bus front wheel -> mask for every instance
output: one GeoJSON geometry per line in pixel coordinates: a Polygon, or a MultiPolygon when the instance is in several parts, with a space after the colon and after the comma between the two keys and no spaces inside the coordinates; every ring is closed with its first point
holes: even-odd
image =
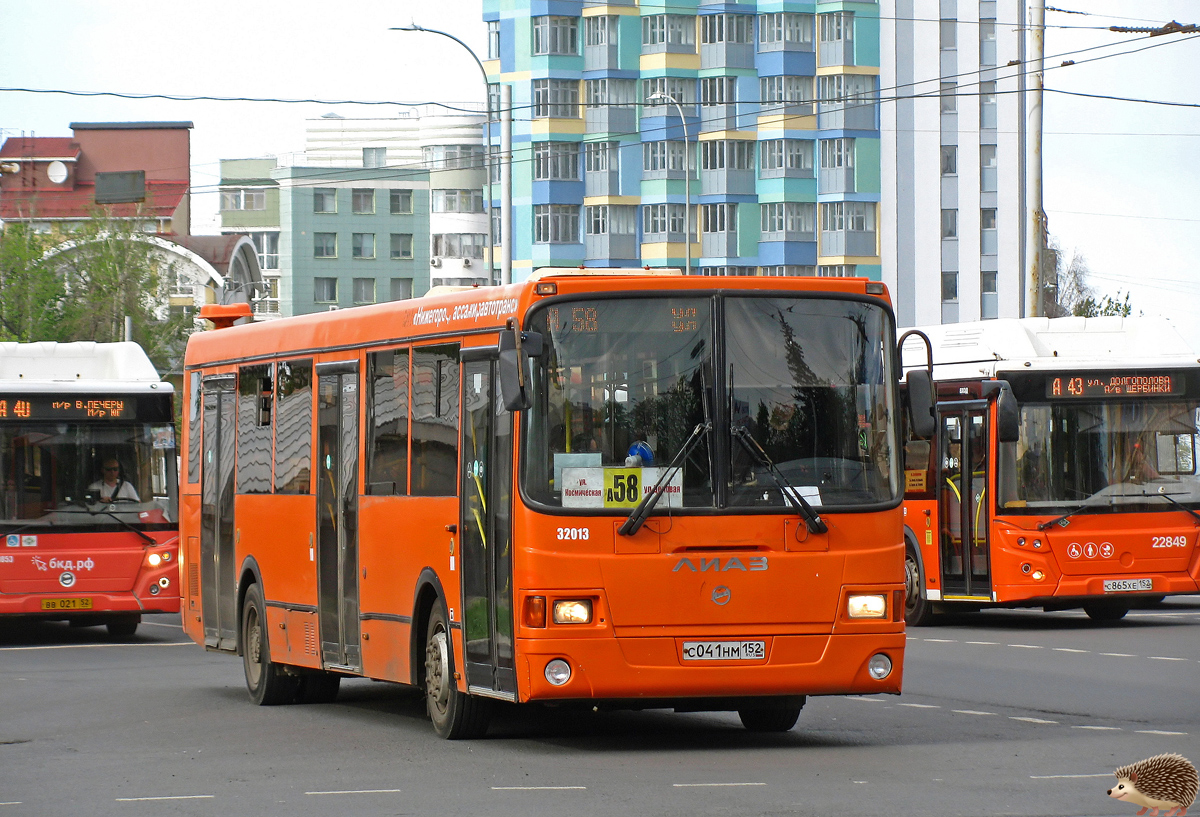
{"type": "Polygon", "coordinates": [[[932,605],[922,592],[921,573],[920,568],[915,551],[911,545],[907,545],[905,551],[905,623],[910,626],[924,626],[930,624],[933,618],[932,605]]]}
{"type": "Polygon", "coordinates": [[[281,665],[271,661],[264,603],[260,586],[254,583],[247,591],[243,607],[242,626],[242,649],[244,669],[247,687],[252,703],[267,706],[293,702],[297,691],[297,678],[286,673],[281,665]]]}
{"type": "Polygon", "coordinates": [[[785,698],[760,705],[750,706],[738,709],[738,714],[746,730],[754,732],[786,732],[793,728],[806,701],[804,696],[785,698]]]}
{"type": "Polygon", "coordinates": [[[424,681],[427,710],[436,733],[443,738],[452,740],[482,737],[487,731],[490,713],[487,700],[461,693],[457,687],[450,632],[444,605],[438,601],[430,616],[427,631],[424,672],[424,681]]]}

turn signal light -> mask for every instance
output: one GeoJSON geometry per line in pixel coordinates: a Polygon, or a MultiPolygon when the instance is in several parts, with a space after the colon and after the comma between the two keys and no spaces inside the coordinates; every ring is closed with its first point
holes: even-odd
{"type": "Polygon", "coordinates": [[[526,596],[524,603],[522,621],[525,626],[537,628],[546,628],[546,598],[543,596],[526,596]]]}
{"type": "Polygon", "coordinates": [[[553,610],[553,619],[556,624],[585,624],[590,623],[592,616],[592,605],[591,600],[560,600],[555,602],[553,610]]]}

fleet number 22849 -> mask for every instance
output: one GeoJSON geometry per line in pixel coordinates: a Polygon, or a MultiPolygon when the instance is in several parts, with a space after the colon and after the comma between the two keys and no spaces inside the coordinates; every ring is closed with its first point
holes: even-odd
{"type": "Polygon", "coordinates": [[[1187,535],[1179,535],[1177,536],[1152,536],[1152,548],[1160,548],[1183,547],[1187,546],[1187,535]]]}

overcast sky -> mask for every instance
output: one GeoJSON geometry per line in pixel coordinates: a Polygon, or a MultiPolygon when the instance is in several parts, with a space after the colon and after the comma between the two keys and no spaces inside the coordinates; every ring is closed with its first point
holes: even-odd
{"type": "MultiPolygon", "coordinates": [[[[356,0],[334,7],[268,0],[163,1],[151,5],[127,0],[3,0],[5,24],[0,27],[0,86],[23,88],[216,96],[482,104],[483,86],[477,66],[459,46],[437,35],[388,31],[412,23],[453,32],[483,56],[486,45],[479,0],[356,0]]],[[[1135,313],[1168,315],[1200,351],[1200,109],[1047,94],[1045,105],[1045,199],[1051,231],[1067,252],[1084,254],[1092,271],[1091,284],[1103,294],[1131,291],[1135,313]]],[[[1,135],[67,136],[72,121],[189,120],[193,122],[194,232],[215,232],[218,159],[292,153],[303,149],[304,120],[334,111],[345,116],[393,115],[404,108],[349,105],[143,100],[2,92],[0,98],[1,135]]],[[[1085,28],[1047,30],[1047,53],[1050,57],[1094,46],[1112,46],[1069,57],[1079,64],[1047,71],[1047,88],[1085,93],[1200,104],[1200,38],[1179,34],[1135,43],[1138,37],[1085,27],[1150,25],[1165,22],[1200,23],[1200,2],[1189,0],[1062,0],[1060,7],[1088,14],[1047,13],[1047,24],[1085,28]],[[1082,59],[1150,46],[1158,47],[1088,63],[1082,59]]]]}

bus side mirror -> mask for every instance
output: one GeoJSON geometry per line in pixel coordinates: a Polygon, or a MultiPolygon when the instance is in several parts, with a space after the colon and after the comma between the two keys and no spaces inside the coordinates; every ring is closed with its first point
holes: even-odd
{"type": "Polygon", "coordinates": [[[526,359],[541,357],[543,346],[542,334],[535,332],[519,332],[510,328],[500,332],[498,375],[501,397],[506,410],[515,411],[528,409],[532,404],[532,399],[529,393],[528,371],[525,365],[526,359]]]}
{"type": "Polygon", "coordinates": [[[923,369],[908,371],[906,379],[911,426],[914,435],[924,438],[931,438],[935,434],[936,426],[934,408],[932,380],[928,371],[923,369]]]}
{"type": "Polygon", "coordinates": [[[999,443],[1011,443],[1018,442],[1020,438],[1020,410],[1018,402],[1013,393],[1010,384],[1006,381],[984,381],[983,393],[985,397],[994,391],[1000,391],[994,404],[997,418],[997,438],[999,443]]]}

